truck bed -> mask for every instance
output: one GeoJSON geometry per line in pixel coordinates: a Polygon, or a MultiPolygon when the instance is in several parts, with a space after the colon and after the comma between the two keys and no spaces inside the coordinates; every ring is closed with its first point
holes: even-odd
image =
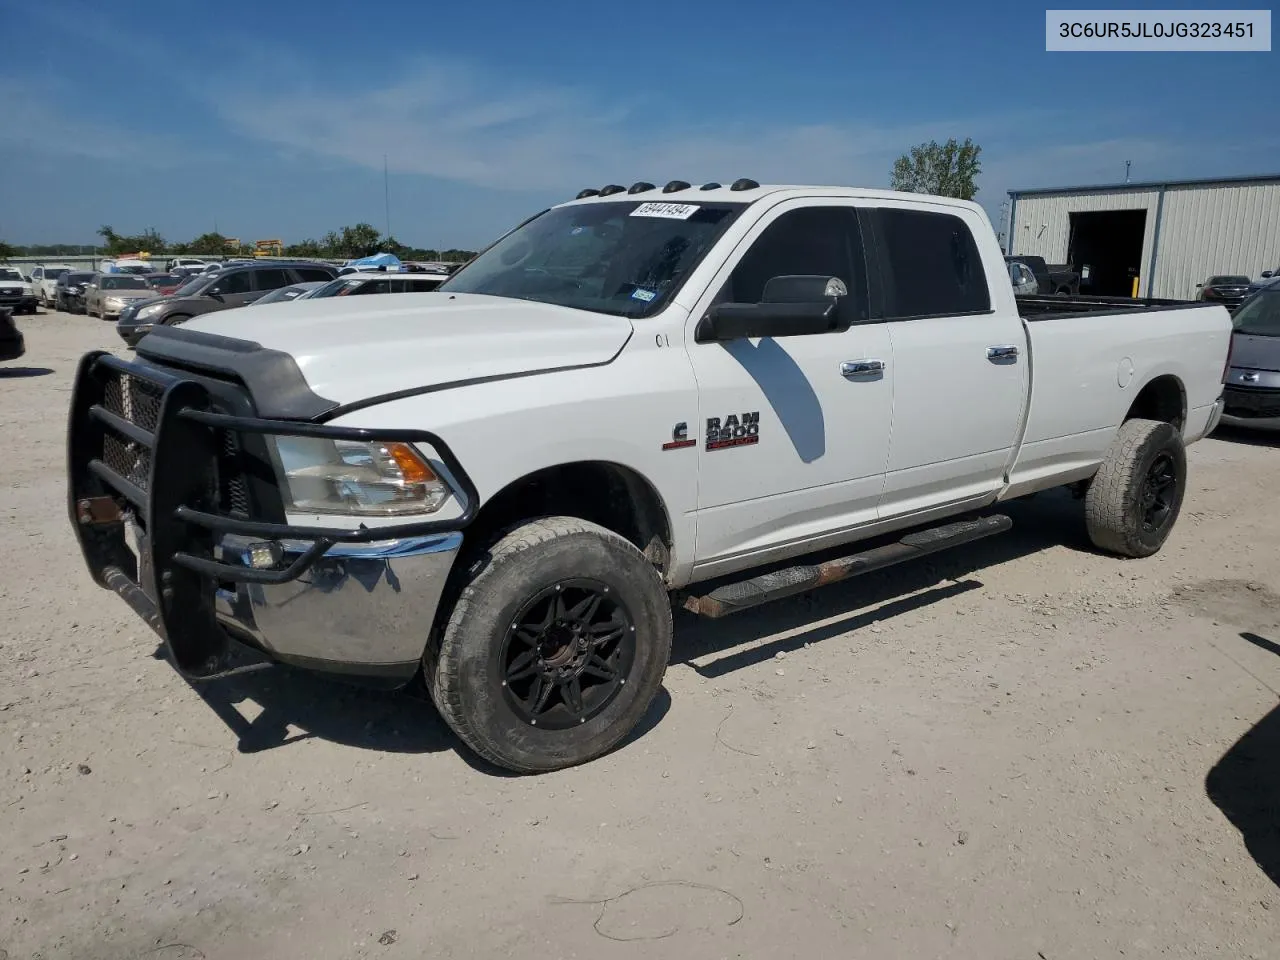
{"type": "Polygon", "coordinates": [[[1212,306],[1206,302],[1169,299],[1092,296],[1085,295],[1063,296],[1026,295],[1015,297],[1020,316],[1029,321],[1043,320],[1086,313],[1091,314],[1126,314],[1150,311],[1212,306]]]}

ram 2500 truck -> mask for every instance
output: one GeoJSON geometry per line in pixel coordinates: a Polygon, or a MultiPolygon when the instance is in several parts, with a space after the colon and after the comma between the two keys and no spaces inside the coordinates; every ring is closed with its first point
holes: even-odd
{"type": "Polygon", "coordinates": [[[121,595],[160,633],[179,672],[193,680],[226,674],[248,646],[264,659],[404,684],[419,674],[446,722],[477,754],[513,771],[538,772],[587,761],[618,745],[647,710],[668,665],[674,603],[713,618],[1007,529],[999,503],[1060,485],[1076,485],[1094,544],[1126,558],[1159,551],[1178,517],[1186,482],[1185,449],[1218,421],[1232,324],[1221,305],[1014,299],[999,245],[981,208],[970,202],[859,189],[674,183],[590,190],[513,228],[434,292],[310,301],[288,310],[249,307],[150,332],[131,361],[100,351],[81,359],[69,416],[69,514],[93,578],[121,595]],[[806,561],[806,555],[844,545],[837,560],[806,561]]]}

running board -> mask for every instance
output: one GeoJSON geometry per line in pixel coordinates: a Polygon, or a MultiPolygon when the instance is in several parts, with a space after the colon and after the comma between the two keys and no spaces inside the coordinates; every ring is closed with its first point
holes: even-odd
{"type": "Polygon", "coordinates": [[[1009,516],[998,514],[973,520],[950,523],[908,534],[896,542],[814,565],[795,566],[718,587],[705,596],[685,596],[682,606],[688,611],[711,618],[719,618],[778,599],[806,592],[813,589],[1007,531],[1013,526],[1009,516]]]}

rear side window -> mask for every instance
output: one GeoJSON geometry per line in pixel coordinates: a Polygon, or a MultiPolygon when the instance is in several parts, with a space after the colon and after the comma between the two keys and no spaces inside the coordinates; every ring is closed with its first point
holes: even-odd
{"type": "Polygon", "coordinates": [[[886,316],[890,319],[975,313],[990,311],[990,299],[982,260],[971,232],[963,220],[955,215],[916,210],[884,208],[879,211],[880,228],[883,246],[881,264],[886,290],[886,316]]]}
{"type": "Polygon", "coordinates": [[[391,281],[380,279],[365,283],[357,289],[352,292],[358,295],[385,294],[391,292],[391,281]]]}
{"type": "Polygon", "coordinates": [[[263,269],[254,271],[256,290],[275,290],[290,285],[292,281],[285,269],[263,269]]]}
{"type": "Polygon", "coordinates": [[[298,276],[301,282],[326,282],[333,279],[334,274],[328,271],[314,268],[295,268],[294,271],[298,276]]]}

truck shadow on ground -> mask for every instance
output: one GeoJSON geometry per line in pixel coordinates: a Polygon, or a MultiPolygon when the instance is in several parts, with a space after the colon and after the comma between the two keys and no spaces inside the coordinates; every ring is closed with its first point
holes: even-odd
{"type": "Polygon", "coordinates": [[[44,367],[6,367],[0,366],[0,379],[19,379],[40,377],[52,374],[56,372],[50,368],[44,367]]]}
{"type": "MultiPolygon", "coordinates": [[[[1273,884],[1280,888],[1280,705],[1277,705],[1228,750],[1206,776],[1205,789],[1209,798],[1239,831],[1248,851],[1273,884]]],[[[1256,646],[1280,657],[1280,644],[1253,633],[1245,632],[1239,636],[1256,646]]]]}
{"type": "MultiPolygon", "coordinates": [[[[918,610],[946,598],[982,588],[974,573],[1054,546],[1090,551],[1080,503],[1065,493],[1056,491],[1005,507],[1015,524],[1010,532],[797,597],[776,601],[747,614],[710,622],[677,610],[672,661],[686,663],[706,677],[717,677],[764,662],[776,653],[834,637],[867,624],[918,610]],[[760,645],[759,641],[780,632],[787,636],[760,645]],[[813,626],[813,621],[839,617],[833,622],[813,626]]],[[[435,710],[419,681],[396,693],[367,688],[283,665],[261,671],[193,685],[193,689],[236,737],[236,748],[243,753],[260,752],[315,738],[367,750],[411,754],[456,750],[469,765],[488,775],[507,775],[466,751],[435,710]]],[[[660,723],[672,704],[664,688],[638,726],[619,749],[641,738],[660,723]]],[[[843,552],[838,550],[815,557],[820,560],[843,552]]],[[[165,657],[162,646],[155,656],[165,657]]]]}
{"type": "MultiPolygon", "coordinates": [[[[1012,531],[776,602],[718,620],[706,620],[677,609],[673,662],[684,663],[709,680],[765,662],[776,655],[826,640],[875,623],[925,609],[930,605],[985,586],[976,576],[980,571],[1056,546],[1093,553],[1083,521],[1083,504],[1065,491],[1056,490],[999,507],[1015,521],[1012,531]]],[[[814,555],[818,562],[861,548],[855,545],[814,555]]],[[[699,585],[698,592],[710,589],[710,585],[699,585]]]]}
{"type": "MultiPolygon", "coordinates": [[[[392,753],[416,754],[455,751],[473,768],[488,775],[513,776],[509,772],[493,766],[466,750],[438,714],[419,679],[400,691],[378,690],[281,664],[262,671],[192,685],[195,691],[235,737],[237,751],[252,754],[316,738],[361,749],[392,753]]],[[[668,692],[663,688],[623,746],[641,737],[660,722],[672,705],[668,692]]],[[[162,646],[155,655],[162,660],[166,657],[162,646]]]]}

